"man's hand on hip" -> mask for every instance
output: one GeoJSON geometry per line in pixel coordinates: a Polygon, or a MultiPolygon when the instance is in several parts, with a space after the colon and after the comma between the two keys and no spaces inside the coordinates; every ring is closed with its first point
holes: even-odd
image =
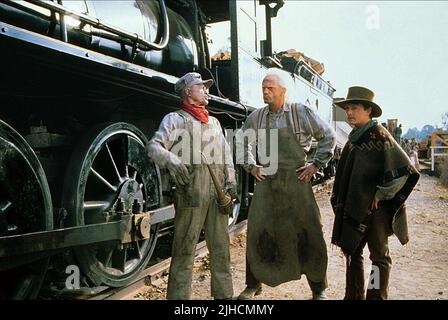
{"type": "Polygon", "coordinates": [[[378,209],[379,205],[380,199],[379,199],[375,196],[372,202],[371,206],[371,210],[373,210],[378,209]]]}
{"type": "Polygon", "coordinates": [[[309,183],[311,180],[314,174],[318,172],[319,171],[315,165],[313,164],[309,164],[311,165],[306,165],[297,169],[296,171],[298,174],[298,179],[304,182],[309,183]]]}
{"type": "Polygon", "coordinates": [[[262,167],[260,166],[255,165],[252,169],[251,172],[251,174],[255,177],[257,181],[261,181],[265,180],[266,176],[264,175],[262,171],[262,167]]]}

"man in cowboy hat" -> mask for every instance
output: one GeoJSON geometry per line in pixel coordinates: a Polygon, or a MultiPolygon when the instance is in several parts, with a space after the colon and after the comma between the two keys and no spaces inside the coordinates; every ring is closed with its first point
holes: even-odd
{"type": "Polygon", "coordinates": [[[174,199],[174,206],[176,211],[174,225],[174,235],[167,293],[167,299],[181,300],[190,299],[192,272],[195,250],[202,229],[204,229],[207,246],[210,252],[211,274],[211,294],[216,299],[230,299],[233,295],[233,289],[230,265],[230,258],[228,224],[228,216],[219,212],[216,191],[206,164],[201,161],[201,153],[207,150],[214,153],[213,157],[207,158],[211,168],[222,185],[232,194],[236,194],[236,182],[232,156],[219,122],[216,118],[210,116],[206,108],[208,104],[208,89],[213,84],[213,80],[202,80],[200,73],[190,72],[179,79],[175,85],[175,90],[182,100],[179,111],[168,113],[163,119],[158,130],[151,139],[147,148],[149,156],[162,168],[167,168],[176,187],[174,199]],[[195,159],[199,155],[199,161],[195,159]]]}
{"type": "Polygon", "coordinates": [[[348,122],[354,127],[344,148],[337,167],[331,202],[335,216],[332,238],[332,243],[340,247],[346,256],[347,262],[345,299],[387,299],[389,279],[392,263],[388,247],[388,237],[394,233],[403,245],[408,242],[408,238],[405,207],[404,203],[419,179],[419,175],[403,150],[387,130],[373,119],[382,115],[381,107],[374,101],[374,93],[367,88],[356,86],[349,88],[347,98],[334,103],[346,111],[348,122]],[[366,296],[364,288],[363,251],[367,243],[372,261],[372,270],[366,296]]]}

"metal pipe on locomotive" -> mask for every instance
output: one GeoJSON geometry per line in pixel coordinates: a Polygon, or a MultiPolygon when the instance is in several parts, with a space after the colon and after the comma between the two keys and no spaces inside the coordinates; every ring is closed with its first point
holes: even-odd
{"type": "MultiPolygon", "coordinates": [[[[0,0],[0,105],[0,299],[24,299],[36,297],[48,270],[63,275],[66,265],[74,264],[80,267],[83,285],[120,287],[129,284],[148,263],[163,229],[170,226],[175,213],[172,204],[173,186],[164,170],[159,169],[146,155],[145,145],[165,114],[178,108],[179,98],[175,95],[173,86],[178,77],[189,71],[198,71],[206,78],[213,77],[218,85],[211,92],[210,111],[215,113],[226,130],[239,128],[249,112],[262,105],[260,86],[264,68],[280,65],[272,56],[270,21],[283,4],[283,0],[238,1],[174,0],[134,1],[0,0]],[[207,41],[206,28],[209,23],[230,22],[231,59],[212,62],[207,41]],[[259,42],[260,18],[266,26],[267,40],[259,42]],[[247,23],[252,25],[254,33],[247,32],[247,23]],[[253,6],[258,10],[247,10],[246,6],[253,6]],[[264,6],[264,18],[259,9],[264,6]]],[[[327,120],[331,121],[331,105],[334,89],[305,64],[296,64],[291,74],[297,86],[305,85],[314,90],[313,94],[330,106],[327,120]]],[[[237,214],[249,205],[254,181],[237,166],[239,202],[235,203],[229,223],[235,223],[243,218],[237,214]]]]}

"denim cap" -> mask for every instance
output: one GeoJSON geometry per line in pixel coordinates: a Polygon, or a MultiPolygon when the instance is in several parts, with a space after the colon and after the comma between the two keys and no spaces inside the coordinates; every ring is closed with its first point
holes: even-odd
{"type": "Polygon", "coordinates": [[[202,80],[202,78],[200,74],[195,72],[191,72],[186,74],[178,80],[175,84],[175,89],[176,93],[179,93],[188,88],[192,87],[193,85],[202,84],[207,88],[209,88],[213,85],[214,81],[211,79],[206,80],[202,80]]]}

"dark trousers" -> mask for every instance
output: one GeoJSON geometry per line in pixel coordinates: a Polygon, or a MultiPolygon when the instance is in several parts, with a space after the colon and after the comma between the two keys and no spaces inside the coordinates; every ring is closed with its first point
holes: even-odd
{"type": "Polygon", "coordinates": [[[380,208],[373,213],[372,221],[371,225],[359,246],[352,255],[347,257],[346,282],[345,300],[361,300],[365,299],[372,300],[386,300],[388,297],[388,289],[392,260],[389,254],[388,241],[388,237],[392,234],[390,218],[387,212],[380,208]],[[370,259],[372,262],[372,269],[368,285],[366,297],[365,292],[364,267],[363,250],[367,243],[370,253],[370,259]]]}
{"type": "MultiPolygon", "coordinates": [[[[262,283],[255,278],[250,269],[250,265],[248,263],[246,257],[246,283],[247,287],[252,288],[257,288],[261,287],[262,283]]],[[[327,278],[325,277],[324,281],[320,282],[314,282],[310,281],[307,276],[307,280],[311,290],[314,293],[318,293],[324,290],[328,287],[327,278]]]]}

